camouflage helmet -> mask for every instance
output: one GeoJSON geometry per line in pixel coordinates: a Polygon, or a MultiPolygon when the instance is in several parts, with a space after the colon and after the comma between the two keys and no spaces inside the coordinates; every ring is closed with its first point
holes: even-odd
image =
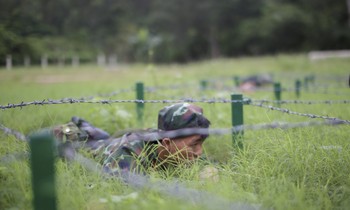
{"type": "Polygon", "coordinates": [[[208,128],[210,124],[209,120],[203,116],[203,112],[202,108],[193,104],[185,103],[172,104],[174,105],[167,106],[160,110],[158,116],[158,129],[165,131],[177,130],[187,128],[208,128]]]}

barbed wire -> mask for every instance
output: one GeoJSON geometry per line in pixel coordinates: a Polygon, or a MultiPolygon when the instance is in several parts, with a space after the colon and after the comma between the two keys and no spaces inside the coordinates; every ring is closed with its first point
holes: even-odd
{"type": "MultiPolygon", "coordinates": [[[[165,138],[175,138],[181,136],[186,136],[195,134],[204,135],[225,135],[229,134],[238,133],[242,131],[251,131],[271,129],[283,129],[300,128],[314,126],[335,126],[345,124],[342,120],[327,120],[325,121],[321,121],[299,122],[295,123],[277,122],[265,124],[248,125],[244,125],[236,126],[229,128],[188,128],[171,131],[165,131],[155,130],[134,136],[135,140],[150,141],[153,141],[165,138]]],[[[69,148],[66,148],[64,145],[60,146],[61,153],[69,160],[74,159],[74,155],[79,153],[74,152],[75,150],[86,147],[85,142],[75,141],[70,144],[69,148]]],[[[21,141],[26,142],[30,139],[22,133],[16,130],[12,129],[0,124],[0,128],[4,133],[6,135],[11,135],[21,141]]],[[[25,157],[28,157],[28,154],[23,154],[19,153],[14,155],[8,154],[1,158],[2,161],[9,161],[14,160],[25,157]]],[[[120,145],[124,142],[119,142],[118,138],[113,138],[105,140],[103,144],[114,144],[114,141],[118,141],[120,145]]],[[[134,140],[129,136],[128,140],[134,140]]]]}
{"type": "MultiPolygon", "coordinates": [[[[304,87],[297,88],[300,89],[298,90],[307,93],[315,93],[324,94],[343,95],[348,95],[350,94],[338,91],[332,91],[333,89],[325,87],[321,88],[318,88],[311,86],[307,89],[304,87]]],[[[277,91],[286,92],[294,92],[298,89],[295,87],[284,87],[280,88],[268,87],[256,87],[251,89],[253,90],[251,91],[260,92],[273,92],[277,91]]],[[[344,88],[346,88],[345,85],[344,88]]],[[[334,89],[336,89],[335,87],[334,89]]],[[[239,88],[238,89],[239,91],[239,88]]]]}
{"type": "Polygon", "coordinates": [[[294,128],[300,128],[314,126],[320,126],[324,125],[333,126],[337,125],[348,124],[342,120],[328,120],[323,122],[318,121],[302,122],[293,123],[277,122],[264,124],[246,125],[242,125],[236,126],[229,128],[187,128],[171,131],[157,131],[148,133],[141,136],[141,140],[148,141],[153,141],[156,139],[161,139],[166,137],[171,138],[175,138],[181,136],[186,136],[195,134],[204,135],[225,135],[235,133],[239,133],[243,131],[252,131],[272,129],[282,129],[282,130],[294,128]]]}
{"type": "Polygon", "coordinates": [[[270,100],[264,99],[258,100],[246,98],[242,100],[232,100],[221,98],[211,98],[195,99],[191,98],[175,99],[146,100],[128,99],[119,99],[114,100],[110,99],[106,100],[107,99],[98,100],[79,98],[81,99],[68,98],[64,98],[58,100],[46,99],[39,101],[23,102],[15,104],[0,105],[0,109],[4,110],[14,108],[20,108],[33,105],[36,106],[48,105],[65,104],[87,103],[98,104],[102,104],[125,103],[161,103],[165,104],[170,103],[186,103],[184,102],[191,103],[237,103],[250,104],[256,106],[260,106],[266,103],[295,104],[304,104],[308,105],[317,104],[349,104],[350,100],[279,100],[281,101],[274,100],[270,100]],[[252,102],[258,103],[260,104],[251,104],[252,102]]]}
{"type": "MultiPolygon", "coordinates": [[[[301,113],[289,110],[289,109],[270,106],[271,105],[263,105],[267,100],[255,100],[253,104],[250,99],[237,100],[219,99],[188,99],[166,100],[122,100],[93,100],[77,99],[67,98],[69,99],[53,100],[49,99],[41,101],[24,102],[17,104],[0,105],[0,109],[21,108],[26,106],[35,105],[46,105],[63,104],[86,103],[104,104],[121,103],[182,103],[186,103],[184,102],[191,103],[241,103],[259,107],[266,108],[270,110],[279,111],[283,113],[291,114],[301,116],[312,118],[318,118],[330,120],[342,120],[335,117],[324,116],[306,113],[301,113]]],[[[306,101],[305,104],[319,103],[321,101],[306,101]]],[[[341,100],[343,104],[347,104],[350,102],[347,100],[341,100]]],[[[295,101],[294,99],[293,103],[305,103],[301,101],[295,101]]],[[[350,120],[343,120],[345,123],[350,124],[350,120]]],[[[325,103],[331,103],[327,100],[321,102],[325,103]]],[[[283,101],[286,103],[292,103],[292,101],[283,101]]],[[[270,102],[279,103],[279,101],[268,101],[270,102]]],[[[341,103],[338,99],[335,103],[341,103]]]]}
{"type": "Polygon", "coordinates": [[[344,120],[334,117],[325,116],[312,114],[306,113],[301,113],[297,112],[284,108],[275,107],[270,105],[265,105],[261,103],[259,104],[250,103],[250,105],[264,108],[275,111],[278,111],[283,113],[295,115],[307,117],[312,118],[318,118],[326,120],[332,120],[341,121],[346,124],[350,124],[350,121],[348,120],[344,120]]]}
{"type": "MultiPolygon", "coordinates": [[[[244,90],[239,87],[237,87],[233,85],[226,85],[218,84],[220,85],[211,84],[204,88],[200,88],[198,89],[202,91],[204,90],[213,91],[217,91],[238,92],[243,92],[247,91],[256,92],[273,92],[277,91],[286,92],[294,92],[298,91],[296,87],[288,87],[276,88],[272,87],[272,84],[271,84],[267,86],[258,87],[254,87],[248,90],[244,90]]],[[[318,89],[318,87],[313,85],[309,85],[307,89],[303,87],[298,88],[299,90],[301,92],[308,93],[323,94],[334,95],[345,96],[349,96],[350,94],[339,91],[334,91],[334,89],[340,88],[338,87],[331,88],[323,86],[321,85],[318,89]]],[[[341,88],[347,88],[345,85],[341,88]]]]}
{"type": "Polygon", "coordinates": [[[41,101],[22,102],[20,103],[14,104],[0,105],[0,109],[20,108],[33,105],[38,106],[47,105],[66,104],[85,103],[102,104],[125,103],[161,103],[165,104],[170,103],[186,103],[184,102],[191,103],[248,103],[249,99],[243,100],[238,100],[216,99],[194,99],[190,98],[186,99],[173,99],[151,100],[144,100],[132,99],[110,100],[112,99],[104,100],[89,100],[83,99],[65,98],[63,99],[55,100],[49,99],[45,99],[41,101]]]}
{"type": "MultiPolygon", "coordinates": [[[[234,85],[223,85],[222,82],[224,80],[233,80],[232,78],[222,77],[214,78],[203,80],[208,82],[206,87],[202,87],[199,83],[190,82],[178,84],[165,85],[151,86],[145,86],[145,92],[153,93],[155,92],[167,90],[177,90],[189,88],[193,89],[197,89],[197,91],[210,90],[215,91],[219,90],[230,91],[240,91],[240,89],[234,85]]],[[[343,95],[348,95],[348,94],[340,92],[328,91],[333,88],[346,87],[348,85],[343,85],[337,84],[337,86],[330,84],[314,84],[314,83],[307,85],[310,87],[306,91],[304,86],[299,89],[307,92],[324,94],[343,95]]],[[[112,97],[124,93],[131,92],[135,91],[135,88],[126,88],[107,93],[100,93],[91,96],[81,97],[81,99],[93,99],[99,97],[112,97]]],[[[280,89],[276,89],[272,87],[255,87],[252,91],[261,92],[271,92],[278,91],[291,92],[296,91],[296,87],[292,87],[288,88],[284,87],[280,89]]]]}
{"type": "MultiPolygon", "coordinates": [[[[160,131],[162,130],[151,131],[144,134],[138,135],[139,140],[148,141],[153,141],[156,139],[161,139],[166,137],[170,138],[174,138],[180,136],[186,136],[195,134],[204,135],[223,135],[235,133],[238,133],[242,131],[247,131],[251,130],[251,131],[271,129],[286,129],[307,127],[314,126],[320,126],[324,125],[333,126],[338,125],[349,124],[350,123],[343,120],[337,119],[328,119],[324,121],[297,122],[297,123],[276,122],[263,124],[247,125],[241,125],[228,128],[187,128],[170,131],[160,131]]],[[[12,135],[18,139],[22,141],[26,141],[29,139],[25,135],[18,131],[9,128],[1,124],[0,125],[0,129],[7,135],[12,135]]],[[[113,142],[113,139],[109,140],[113,142]]]]}
{"type": "MultiPolygon", "coordinates": [[[[1,105],[0,109],[4,109],[22,107],[32,105],[62,104],[65,103],[118,103],[118,100],[112,101],[113,100],[100,100],[100,102],[96,101],[92,101],[93,99],[103,97],[111,97],[123,93],[131,92],[135,91],[135,88],[128,88],[126,89],[122,89],[118,90],[108,93],[100,93],[91,96],[81,97],[77,99],[65,97],[67,98],[57,99],[59,100],[46,99],[38,101],[38,100],[30,102],[22,102],[19,104],[15,104],[1,105]]],[[[192,88],[197,87],[198,90],[218,90],[235,91],[239,91],[239,87],[223,85],[217,86],[200,87],[197,83],[197,85],[189,83],[183,83],[181,84],[177,84],[158,86],[145,86],[145,92],[151,93],[159,91],[157,90],[162,90],[171,89],[169,90],[182,89],[192,87],[192,88]]],[[[252,91],[295,91],[297,88],[282,88],[279,90],[269,87],[258,87],[252,91]]],[[[322,102],[300,102],[300,103],[307,104],[324,103],[326,104],[330,102],[332,104],[329,100],[322,102]]],[[[124,100],[119,100],[121,104],[122,102],[126,103],[128,102],[133,103],[136,101],[124,100]]],[[[336,103],[348,103],[348,100],[337,100],[340,102],[333,102],[336,103]]],[[[282,103],[292,103],[291,100],[286,100],[282,103]]],[[[220,81],[214,78],[207,81],[220,81]]],[[[349,95],[344,93],[339,93],[339,95],[349,95]]],[[[148,101],[151,103],[158,103],[156,102],[148,101]]],[[[314,90],[307,92],[316,92],[314,90]]],[[[330,85],[326,85],[325,84],[326,88],[330,85]]],[[[208,101],[209,104],[213,102],[208,101]]],[[[197,101],[200,102],[206,102],[204,101],[197,101]]],[[[337,92],[332,94],[338,94],[337,92]]],[[[318,92],[321,93],[326,93],[324,92],[318,92]]],[[[220,79],[225,79],[224,77],[220,79]]],[[[294,101],[293,103],[298,103],[294,101]]],[[[167,102],[160,102],[165,103],[167,102]]],[[[171,99],[169,100],[175,100],[171,99]]],[[[172,98],[176,97],[171,97],[172,98]]],[[[163,100],[164,101],[168,100],[163,100]]]]}
{"type": "Polygon", "coordinates": [[[22,133],[18,131],[14,130],[4,126],[5,125],[0,124],[0,130],[1,130],[7,135],[12,135],[19,140],[23,141],[27,141],[27,137],[22,133]]]}
{"type": "Polygon", "coordinates": [[[350,100],[270,100],[266,99],[256,100],[252,99],[251,102],[262,103],[263,105],[263,103],[286,104],[303,104],[307,105],[320,104],[330,104],[328,105],[337,104],[350,104],[350,100]]]}

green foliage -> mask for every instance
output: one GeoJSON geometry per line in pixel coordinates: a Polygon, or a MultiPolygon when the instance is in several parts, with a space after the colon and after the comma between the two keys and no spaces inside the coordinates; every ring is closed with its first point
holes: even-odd
{"type": "Polygon", "coordinates": [[[1,65],[4,65],[6,56],[11,55],[12,59],[13,59],[13,63],[23,63],[23,56],[26,55],[30,55],[34,52],[33,51],[30,46],[26,39],[24,39],[17,34],[11,31],[8,31],[4,26],[0,24],[0,57],[3,58],[0,62],[1,65]]]}
{"type": "Polygon", "coordinates": [[[299,51],[304,49],[305,45],[304,43],[307,31],[307,26],[311,24],[307,12],[292,4],[267,4],[263,10],[263,15],[257,19],[247,21],[248,26],[243,25],[243,33],[240,37],[244,39],[242,43],[243,46],[250,46],[249,40],[258,40],[252,43],[258,46],[253,46],[253,49],[257,52],[250,52],[253,53],[258,54],[266,51],[274,53],[280,51],[299,51]]]}
{"type": "MultiPolygon", "coordinates": [[[[64,0],[32,1],[23,1],[19,2],[6,0],[0,3],[0,57],[4,58],[8,54],[12,54],[15,64],[23,64],[23,56],[30,56],[33,63],[39,63],[40,56],[47,54],[52,62],[64,56],[79,55],[83,62],[95,62],[97,55],[101,53],[108,55],[117,55],[119,61],[134,62],[184,62],[209,58],[243,55],[257,55],[284,52],[301,52],[311,50],[346,49],[350,47],[350,39],[349,16],[346,5],[346,1],[318,0],[296,1],[282,0],[223,0],[219,1],[209,0],[196,1],[176,0],[144,0],[140,2],[118,0],[112,1],[102,0],[68,1],[64,0]]],[[[4,59],[0,59],[0,64],[4,64],[4,59]]]]}

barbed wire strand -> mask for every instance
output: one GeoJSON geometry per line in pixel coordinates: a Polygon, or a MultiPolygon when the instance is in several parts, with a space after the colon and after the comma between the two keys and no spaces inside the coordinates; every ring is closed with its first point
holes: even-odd
{"type": "Polygon", "coordinates": [[[345,124],[350,124],[350,121],[348,120],[344,120],[334,117],[325,116],[312,114],[306,113],[301,113],[284,108],[275,107],[270,105],[265,105],[261,103],[259,104],[250,103],[250,105],[258,107],[260,107],[275,111],[278,111],[284,113],[289,114],[306,117],[313,118],[318,118],[326,120],[331,120],[340,121],[344,123],[345,124]]]}
{"type": "Polygon", "coordinates": [[[1,130],[7,135],[12,135],[17,139],[22,141],[26,141],[28,140],[26,136],[22,133],[18,131],[14,130],[4,126],[5,125],[0,124],[0,130],[1,130]]]}
{"type": "MultiPolygon", "coordinates": [[[[236,126],[231,128],[211,128],[207,129],[203,128],[191,128],[181,129],[174,131],[154,131],[143,134],[137,136],[138,140],[149,141],[153,141],[164,138],[164,137],[173,138],[180,136],[193,135],[191,134],[208,135],[223,135],[232,134],[233,132],[237,133],[244,130],[246,131],[251,130],[251,131],[271,129],[283,129],[300,128],[314,126],[324,126],[322,125],[330,126],[334,126],[346,124],[342,121],[336,120],[324,120],[326,121],[321,121],[299,122],[295,123],[277,122],[265,124],[247,125],[236,126]]],[[[13,135],[17,139],[21,141],[28,141],[28,139],[25,135],[20,132],[0,124],[0,128],[4,133],[6,135],[13,135]]],[[[28,157],[28,154],[22,155],[21,153],[16,155],[11,155],[7,157],[0,159],[2,160],[9,159],[11,160],[22,157],[28,157]]],[[[74,149],[78,149],[86,146],[84,142],[75,142],[74,149]]],[[[105,144],[114,143],[111,141],[115,141],[120,138],[113,138],[111,139],[105,140],[105,144]]],[[[67,151],[65,156],[69,156],[67,151]]],[[[121,133],[125,133],[123,130],[121,133]]],[[[129,130],[126,132],[130,132],[129,130]]]]}
{"type": "Polygon", "coordinates": [[[3,109],[20,108],[33,105],[37,106],[46,105],[65,104],[88,103],[104,104],[123,103],[182,103],[186,102],[191,103],[240,103],[249,104],[251,100],[253,102],[260,103],[259,106],[264,103],[271,103],[294,104],[310,104],[308,105],[315,104],[350,104],[350,100],[322,100],[324,101],[318,100],[282,100],[278,101],[274,100],[268,100],[264,99],[260,100],[256,100],[247,98],[242,100],[230,100],[221,98],[195,99],[191,98],[177,99],[172,99],[150,100],[125,99],[115,100],[109,99],[95,100],[91,99],[91,100],[82,98],[78,99],[70,98],[65,98],[57,100],[46,99],[39,101],[23,102],[15,104],[0,105],[0,109],[5,110],[3,109]]]}
{"type": "Polygon", "coordinates": [[[322,104],[330,104],[328,105],[337,104],[350,104],[350,100],[272,100],[264,99],[258,100],[252,99],[251,102],[260,103],[271,103],[275,104],[279,103],[280,104],[303,104],[307,105],[322,104]]]}
{"type": "MultiPolygon", "coordinates": [[[[196,88],[198,92],[200,90],[219,91],[217,90],[226,91],[230,91],[241,92],[240,88],[233,85],[223,85],[221,80],[220,83],[210,83],[203,89],[197,84],[196,86],[195,84],[189,85],[190,84],[184,85],[178,85],[162,86],[146,87],[147,91],[151,92],[152,93],[169,89],[172,90],[181,89],[185,89],[190,87],[195,88],[196,88]]],[[[323,85],[321,84],[318,85],[314,84],[310,84],[307,91],[304,87],[300,87],[299,90],[304,92],[311,93],[327,94],[340,95],[349,95],[349,94],[337,91],[331,91],[334,89],[338,89],[339,87],[333,87],[328,84],[323,85]]],[[[280,89],[276,89],[272,87],[267,87],[272,85],[272,82],[270,85],[266,86],[259,87],[255,87],[251,90],[257,92],[270,92],[279,91],[288,92],[292,92],[296,91],[296,87],[284,87],[280,89]]],[[[341,86],[343,88],[348,88],[345,84],[341,86]]]]}
{"type": "Polygon", "coordinates": [[[175,138],[179,136],[186,136],[195,134],[204,135],[225,135],[234,133],[238,133],[242,131],[252,131],[272,129],[281,129],[286,130],[284,129],[298,128],[314,126],[328,125],[332,126],[346,124],[343,120],[328,120],[323,122],[317,121],[306,122],[288,123],[279,122],[264,124],[248,125],[244,125],[236,126],[229,128],[189,128],[181,129],[173,131],[156,131],[141,135],[142,140],[147,141],[153,141],[156,139],[161,139],[166,137],[171,138],[175,138]]]}
{"type": "MultiPolygon", "coordinates": [[[[327,119],[324,121],[319,121],[301,122],[293,123],[277,122],[264,124],[248,125],[244,125],[236,126],[229,128],[188,128],[171,131],[155,131],[149,132],[145,134],[140,135],[141,139],[139,140],[148,141],[153,141],[157,139],[161,139],[165,137],[174,138],[179,136],[183,136],[195,134],[206,135],[222,135],[231,134],[234,132],[246,131],[251,130],[251,131],[269,129],[278,129],[276,128],[282,129],[299,128],[313,126],[329,125],[332,126],[346,124],[350,124],[345,121],[337,119],[327,119]]],[[[29,139],[25,135],[18,131],[9,128],[1,124],[0,125],[0,129],[7,135],[12,135],[18,139],[22,141],[26,141],[29,139]]],[[[113,142],[113,139],[109,140],[113,142]]]]}
{"type": "MultiPolygon", "coordinates": [[[[203,90],[198,84],[187,82],[188,83],[176,84],[167,85],[151,86],[145,86],[145,92],[153,93],[158,91],[182,89],[191,88],[196,88],[198,91],[203,90]]],[[[212,90],[216,91],[218,90],[231,91],[240,92],[240,89],[232,85],[222,85],[222,80],[233,80],[226,77],[220,77],[218,78],[209,79],[206,81],[210,82],[209,86],[204,89],[207,90],[212,90]]],[[[99,94],[83,97],[79,98],[86,100],[103,97],[112,97],[121,94],[121,93],[134,92],[136,88],[126,88],[118,90],[107,93],[97,93],[99,94]]],[[[317,91],[315,88],[310,88],[307,92],[324,94],[347,95],[349,94],[338,92],[334,92],[328,93],[328,89],[330,89],[333,87],[329,84],[311,84],[310,87],[317,87],[317,91]],[[321,92],[320,88],[325,90],[321,92]]],[[[256,87],[252,91],[273,92],[277,89],[270,87],[256,87]]],[[[283,88],[276,91],[285,91],[289,92],[297,90],[294,86],[290,88],[283,88]]],[[[337,87],[339,89],[339,83],[337,87]]],[[[348,87],[345,84],[344,87],[348,87]]],[[[302,86],[300,89],[303,90],[302,86]]]]}
{"type": "MultiPolygon", "coordinates": [[[[26,106],[35,105],[63,104],[84,103],[97,103],[101,104],[124,103],[185,103],[183,102],[193,103],[242,103],[264,108],[271,110],[278,111],[284,113],[307,117],[312,118],[320,118],[330,120],[341,120],[341,119],[333,117],[317,115],[313,114],[296,112],[285,108],[274,107],[269,105],[264,105],[265,100],[261,100],[260,103],[250,103],[250,99],[238,100],[216,99],[194,99],[172,100],[114,100],[96,100],[74,99],[70,98],[68,99],[54,100],[48,99],[48,100],[28,102],[24,102],[17,104],[0,105],[0,109],[21,108],[26,106]]],[[[345,124],[350,124],[350,120],[343,120],[345,124]]],[[[349,103],[349,100],[342,100],[342,103],[349,103]]],[[[327,100],[326,103],[329,103],[329,100],[327,100]]]]}
{"type": "Polygon", "coordinates": [[[45,99],[41,101],[21,102],[22,103],[13,104],[1,105],[0,108],[1,109],[20,108],[33,105],[39,106],[44,105],[66,104],[85,103],[107,104],[120,103],[185,103],[183,102],[194,103],[198,102],[207,103],[242,103],[242,100],[211,99],[199,99],[201,100],[188,98],[189,99],[179,99],[173,100],[173,99],[151,100],[138,100],[133,99],[127,100],[129,99],[113,100],[110,99],[106,100],[93,100],[79,99],[69,98],[65,98],[63,99],[55,100],[49,99],[45,99]]]}

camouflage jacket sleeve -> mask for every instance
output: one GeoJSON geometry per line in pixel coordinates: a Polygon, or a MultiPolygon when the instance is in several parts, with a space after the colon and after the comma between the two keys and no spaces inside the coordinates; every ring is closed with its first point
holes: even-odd
{"type": "Polygon", "coordinates": [[[101,163],[105,172],[112,174],[118,174],[121,170],[125,170],[139,173],[142,171],[143,163],[149,163],[148,159],[142,157],[143,155],[141,154],[145,146],[145,142],[138,140],[134,133],[128,133],[124,135],[120,138],[105,140],[107,139],[98,140],[90,139],[89,134],[85,131],[77,127],[74,123],[70,122],[70,123],[57,126],[53,128],[53,133],[58,141],[62,144],[68,144],[75,141],[80,141],[84,142],[85,148],[88,152],[92,154],[94,158],[97,162],[101,163]]]}
{"type": "Polygon", "coordinates": [[[128,141],[128,133],[121,138],[122,139],[117,139],[106,147],[103,153],[104,158],[103,162],[103,167],[106,172],[113,174],[117,174],[121,171],[130,171],[134,172],[139,173],[141,164],[140,155],[142,151],[144,146],[144,142],[140,141],[128,141]]]}

